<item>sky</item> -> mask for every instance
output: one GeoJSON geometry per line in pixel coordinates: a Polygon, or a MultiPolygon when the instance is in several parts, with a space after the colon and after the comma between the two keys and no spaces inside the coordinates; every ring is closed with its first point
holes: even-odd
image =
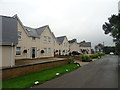
{"type": "Polygon", "coordinates": [[[102,30],[102,25],[106,22],[108,22],[108,18],[113,14],[117,14],[118,12],[118,1],[120,0],[0,0],[0,15],[11,16],[17,14],[20,19],[25,26],[28,26],[33,28],[37,28],[45,25],[49,25],[50,28],[53,33],[54,31],[55,37],[67,35],[68,40],[76,38],[78,42],[80,42],[84,40],[92,43],[92,47],[93,47],[99,43],[103,43],[103,41],[106,46],[113,46],[114,44],[111,36],[107,35],[105,35],[103,29],[102,30]]]}

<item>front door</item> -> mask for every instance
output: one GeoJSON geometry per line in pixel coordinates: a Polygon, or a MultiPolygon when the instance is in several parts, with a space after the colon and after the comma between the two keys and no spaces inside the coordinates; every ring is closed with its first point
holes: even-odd
{"type": "Polygon", "coordinates": [[[61,50],[59,50],[59,55],[61,55],[61,50]]]}
{"type": "Polygon", "coordinates": [[[36,48],[34,46],[32,49],[32,58],[35,58],[36,56],[36,48]]]}

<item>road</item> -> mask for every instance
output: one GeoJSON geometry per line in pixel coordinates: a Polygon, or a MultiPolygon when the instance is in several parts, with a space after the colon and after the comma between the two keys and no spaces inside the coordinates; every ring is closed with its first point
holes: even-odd
{"type": "Polygon", "coordinates": [[[106,56],[101,59],[97,60],[86,65],[74,71],[61,76],[52,80],[48,81],[43,84],[36,86],[32,87],[35,88],[118,88],[118,80],[120,80],[120,78],[117,77],[120,76],[120,71],[119,69],[118,71],[118,66],[120,70],[120,63],[119,65],[118,62],[119,58],[117,56],[111,55],[112,56],[108,55],[110,56],[106,56]]]}

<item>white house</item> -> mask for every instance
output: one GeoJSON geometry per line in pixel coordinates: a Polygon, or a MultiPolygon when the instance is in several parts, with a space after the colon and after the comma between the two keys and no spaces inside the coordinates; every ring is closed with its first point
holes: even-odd
{"type": "Polygon", "coordinates": [[[15,46],[16,46],[18,42],[17,33],[17,20],[13,17],[4,16],[0,16],[0,67],[6,67],[15,65],[15,46]]]}

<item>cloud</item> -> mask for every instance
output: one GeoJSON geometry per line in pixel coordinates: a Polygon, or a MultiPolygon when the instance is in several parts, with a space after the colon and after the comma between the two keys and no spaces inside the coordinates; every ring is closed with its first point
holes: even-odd
{"type": "Polygon", "coordinates": [[[26,25],[32,27],[39,27],[45,25],[50,25],[51,30],[55,33],[56,36],[63,35],[67,35],[67,36],[69,39],[76,38],[80,41],[81,40],[86,39],[84,40],[93,42],[94,45],[93,46],[98,43],[103,41],[106,42],[106,45],[113,45],[112,38],[109,36],[104,35],[104,33],[102,29],[102,24],[107,21],[108,17],[110,17],[112,13],[113,14],[117,14],[117,4],[119,0],[0,0],[0,8],[2,8],[2,10],[0,10],[0,13],[3,15],[11,16],[17,13],[24,25],[26,25]]]}

